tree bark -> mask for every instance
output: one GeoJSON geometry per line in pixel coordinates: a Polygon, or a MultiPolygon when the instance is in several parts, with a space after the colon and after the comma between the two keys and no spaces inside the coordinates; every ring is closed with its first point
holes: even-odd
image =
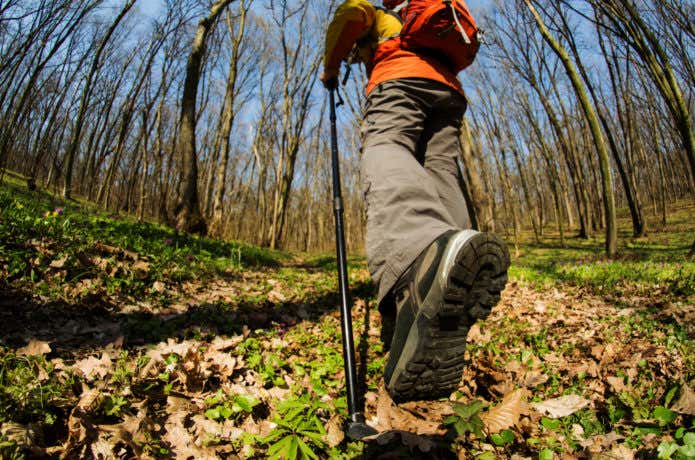
{"type": "Polygon", "coordinates": [[[112,35],[122,20],[136,2],[136,0],[127,0],[119,14],[113,22],[100,42],[93,59],[91,65],[82,93],[76,121],[73,129],[72,138],[66,153],[66,164],[64,186],[62,194],[64,199],[71,199],[71,185],[74,162],[80,140],[88,102],[92,92],[92,84],[101,64],[101,56],[112,35]]]}
{"type": "MultiPolygon", "coordinates": [[[[603,127],[624,188],[633,224],[633,236],[640,237],[646,235],[646,222],[643,215],[638,191],[633,179],[628,176],[628,172],[620,157],[618,147],[606,118],[598,104],[596,93],[580,60],[576,48],[572,45],[573,52],[578,66],[584,78],[597,109],[598,115],[603,127]]],[[[626,107],[622,117],[622,112],[618,97],[621,92],[626,92],[627,88],[619,88],[615,73],[618,69],[611,64],[608,53],[604,45],[598,29],[599,37],[598,41],[606,62],[613,91],[616,97],[616,106],[626,140],[632,135],[623,119],[630,116],[628,107],[626,107]]],[[[630,152],[631,143],[625,142],[625,155],[628,164],[630,152]]]]}
{"type": "Polygon", "coordinates": [[[494,228],[493,220],[494,222],[489,196],[486,192],[479,172],[480,168],[476,163],[474,151],[474,146],[470,126],[465,117],[462,124],[461,137],[461,158],[464,166],[465,180],[470,191],[472,204],[475,209],[475,215],[479,231],[492,231],[494,228]]]}
{"type": "Polygon", "coordinates": [[[181,100],[181,130],[178,142],[178,148],[180,161],[178,201],[175,211],[177,227],[183,232],[207,234],[207,225],[201,213],[198,192],[198,173],[196,147],[196,109],[198,86],[202,69],[202,65],[206,50],[206,41],[218,17],[233,0],[218,0],[213,4],[207,17],[200,21],[193,39],[192,48],[187,61],[183,94],[181,100]]]}
{"type": "MultiPolygon", "coordinates": [[[[220,227],[224,212],[223,204],[226,190],[227,174],[231,145],[230,136],[234,121],[236,112],[238,110],[236,98],[238,67],[241,45],[245,30],[247,7],[244,0],[240,0],[240,14],[237,25],[237,32],[232,41],[232,54],[230,60],[224,104],[224,112],[222,116],[222,123],[219,134],[222,142],[222,150],[221,157],[216,174],[216,187],[214,193],[212,208],[212,227],[220,227]]],[[[230,35],[234,32],[231,21],[227,21],[230,35]]]]}
{"type": "Polygon", "coordinates": [[[599,162],[602,179],[602,192],[606,225],[606,236],[605,249],[608,257],[614,257],[617,252],[617,226],[612,174],[610,168],[610,163],[596,113],[588,98],[583,84],[567,52],[557,40],[551,34],[530,0],[524,1],[535,20],[544,39],[551,47],[561,60],[583,109],[590,127],[599,158],[599,162]]]}
{"type": "Polygon", "coordinates": [[[638,54],[644,63],[652,80],[660,92],[675,121],[678,132],[689,163],[692,183],[695,184],[695,137],[689,108],[672,67],[667,53],[663,47],[659,38],[654,33],[651,27],[643,19],[632,0],[592,0],[592,4],[604,14],[616,27],[611,30],[618,33],[638,54]]]}
{"type": "Polygon", "coordinates": [[[17,127],[20,117],[25,115],[25,108],[29,97],[36,84],[38,77],[54,55],[58,52],[67,38],[71,36],[74,31],[87,15],[100,3],[98,0],[93,0],[82,5],[82,9],[78,9],[72,17],[66,20],[66,24],[60,35],[56,40],[46,55],[41,57],[40,61],[32,71],[23,90],[18,103],[9,122],[3,126],[3,132],[0,138],[0,169],[4,164],[6,157],[14,131],[17,127]]]}

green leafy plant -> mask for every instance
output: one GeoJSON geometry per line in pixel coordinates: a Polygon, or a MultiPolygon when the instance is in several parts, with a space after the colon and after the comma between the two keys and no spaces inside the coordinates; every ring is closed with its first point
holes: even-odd
{"type": "Polygon", "coordinates": [[[281,403],[277,406],[277,413],[274,420],[278,427],[267,436],[261,439],[262,443],[268,445],[267,452],[268,460],[320,459],[326,451],[327,446],[324,440],[326,433],[323,422],[319,417],[319,412],[328,410],[328,405],[316,399],[308,393],[304,393],[299,397],[295,397],[281,403]]]}
{"type": "Polygon", "coordinates": [[[539,452],[539,460],[552,460],[555,458],[553,450],[548,448],[545,448],[539,452]]]}
{"type": "Polygon", "coordinates": [[[653,418],[657,420],[660,426],[666,426],[672,423],[676,420],[677,414],[669,409],[662,406],[657,406],[652,413],[653,418]]]}
{"type": "Polygon", "coordinates": [[[658,458],[664,460],[690,460],[695,459],[695,432],[685,432],[685,430],[682,426],[675,434],[676,442],[662,441],[657,449],[658,458]]]}
{"type": "Polygon", "coordinates": [[[252,395],[240,394],[236,394],[229,398],[220,390],[215,396],[206,400],[206,405],[210,407],[205,412],[206,417],[215,420],[223,419],[227,420],[231,419],[236,420],[244,415],[252,413],[254,408],[260,404],[260,401],[252,395]]]}
{"type": "Polygon", "coordinates": [[[308,365],[309,369],[309,375],[313,390],[319,395],[322,396],[329,393],[329,388],[334,388],[338,386],[339,382],[333,378],[343,367],[343,359],[341,353],[333,347],[328,347],[324,345],[317,348],[320,359],[311,361],[308,365]]]}
{"type": "Polygon", "coordinates": [[[258,373],[258,379],[261,384],[265,386],[273,385],[280,386],[285,385],[285,381],[278,371],[286,366],[287,362],[278,354],[270,352],[265,353],[261,351],[261,347],[258,340],[254,338],[249,338],[240,344],[240,350],[245,356],[246,365],[258,373]]]}
{"type": "Polygon", "coordinates": [[[6,439],[0,436],[0,458],[8,460],[23,460],[26,458],[21,448],[17,444],[6,439]]]}
{"type": "Polygon", "coordinates": [[[481,438],[483,437],[483,431],[484,425],[480,416],[480,412],[484,407],[484,403],[478,399],[468,404],[458,403],[454,403],[453,408],[455,414],[446,418],[443,422],[445,426],[449,426],[454,429],[458,437],[465,437],[467,433],[472,433],[481,438]]]}
{"type": "Polygon", "coordinates": [[[13,420],[21,423],[34,422],[41,422],[51,426],[55,420],[54,410],[50,404],[53,400],[64,396],[68,393],[73,382],[70,376],[65,380],[61,380],[52,375],[53,365],[42,356],[17,356],[0,348],[0,421],[13,420]],[[37,377],[44,372],[49,378],[42,381],[37,377]]]}
{"type": "Polygon", "coordinates": [[[515,439],[514,433],[510,429],[506,429],[498,433],[493,434],[489,437],[495,445],[500,446],[506,446],[513,443],[515,439]]]}
{"type": "Polygon", "coordinates": [[[120,417],[123,413],[124,409],[128,407],[129,404],[127,400],[121,396],[117,395],[109,395],[103,399],[101,407],[101,411],[104,415],[109,416],[120,417]]]}

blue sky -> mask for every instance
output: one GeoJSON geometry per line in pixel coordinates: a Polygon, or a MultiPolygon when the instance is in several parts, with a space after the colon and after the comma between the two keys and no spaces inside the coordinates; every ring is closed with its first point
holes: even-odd
{"type": "Polygon", "coordinates": [[[141,12],[146,15],[153,17],[157,15],[160,11],[162,7],[162,0],[139,0],[136,4],[141,12]]]}
{"type": "MultiPolygon", "coordinates": [[[[152,17],[157,15],[160,11],[162,7],[162,0],[139,0],[136,4],[141,12],[146,15],[152,17]]],[[[493,0],[469,0],[467,3],[472,12],[476,15],[478,15],[482,12],[493,7],[493,0]]],[[[375,4],[381,4],[381,1],[376,1],[375,4]]]]}

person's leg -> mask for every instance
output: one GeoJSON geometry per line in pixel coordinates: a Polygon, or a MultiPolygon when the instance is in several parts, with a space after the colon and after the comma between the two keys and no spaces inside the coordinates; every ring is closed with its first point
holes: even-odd
{"type": "Polygon", "coordinates": [[[366,246],[368,263],[372,278],[378,287],[378,303],[382,302],[396,282],[423,250],[442,234],[457,227],[448,209],[441,203],[439,187],[431,175],[418,160],[416,151],[429,114],[438,96],[432,93],[429,81],[408,79],[385,82],[374,89],[367,100],[362,128],[363,151],[361,161],[362,186],[365,198],[367,217],[367,231],[366,246]]]}
{"type": "MultiPolygon", "coordinates": [[[[437,232],[428,233],[433,224],[416,213],[407,228],[413,228],[412,237],[419,245],[398,246],[403,243],[396,235],[388,247],[410,254],[409,264],[398,265],[402,275],[392,274],[397,280],[389,297],[393,299],[396,312],[390,354],[384,370],[385,387],[395,400],[429,399],[446,396],[458,386],[464,365],[466,338],[469,327],[478,319],[486,316],[497,301],[505,283],[509,257],[503,242],[496,236],[469,230],[470,224],[464,197],[460,186],[457,159],[460,152],[459,129],[465,109],[465,99],[442,84],[426,81],[409,82],[409,89],[413,94],[426,96],[419,124],[422,128],[414,148],[410,144],[405,152],[414,152],[414,162],[408,155],[409,169],[418,171],[417,176],[409,174],[410,180],[418,180],[405,186],[388,183],[391,177],[400,177],[390,172],[382,181],[392,191],[414,190],[413,196],[426,201],[422,209],[437,209],[436,225],[442,225],[437,232]],[[419,233],[427,236],[421,239],[414,237],[419,233]]],[[[396,194],[392,203],[409,204],[414,200],[409,196],[399,200],[400,194],[396,194]]],[[[408,221],[392,211],[396,223],[408,221]]],[[[408,175],[403,174],[398,183],[408,180],[408,175]]],[[[398,235],[399,226],[392,229],[398,235]]]]}
{"type": "Polygon", "coordinates": [[[439,87],[440,97],[436,100],[432,111],[420,139],[420,149],[424,154],[423,163],[426,170],[431,177],[436,188],[441,203],[449,213],[455,225],[460,229],[471,229],[471,223],[466,202],[461,186],[462,179],[458,161],[461,153],[460,136],[461,125],[466,108],[467,102],[463,96],[445,87],[439,87]]]}

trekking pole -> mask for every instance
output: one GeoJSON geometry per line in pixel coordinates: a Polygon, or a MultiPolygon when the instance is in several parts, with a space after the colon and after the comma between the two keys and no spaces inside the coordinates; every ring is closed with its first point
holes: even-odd
{"type": "Polygon", "coordinates": [[[339,286],[341,301],[341,317],[343,354],[346,379],[347,402],[349,414],[346,429],[347,436],[354,441],[377,433],[375,429],[366,424],[364,415],[358,406],[357,384],[351,311],[349,304],[349,293],[345,241],[343,223],[343,212],[337,139],[335,93],[338,89],[329,89],[330,101],[331,142],[332,160],[333,192],[333,202],[336,232],[336,245],[339,286]]]}

